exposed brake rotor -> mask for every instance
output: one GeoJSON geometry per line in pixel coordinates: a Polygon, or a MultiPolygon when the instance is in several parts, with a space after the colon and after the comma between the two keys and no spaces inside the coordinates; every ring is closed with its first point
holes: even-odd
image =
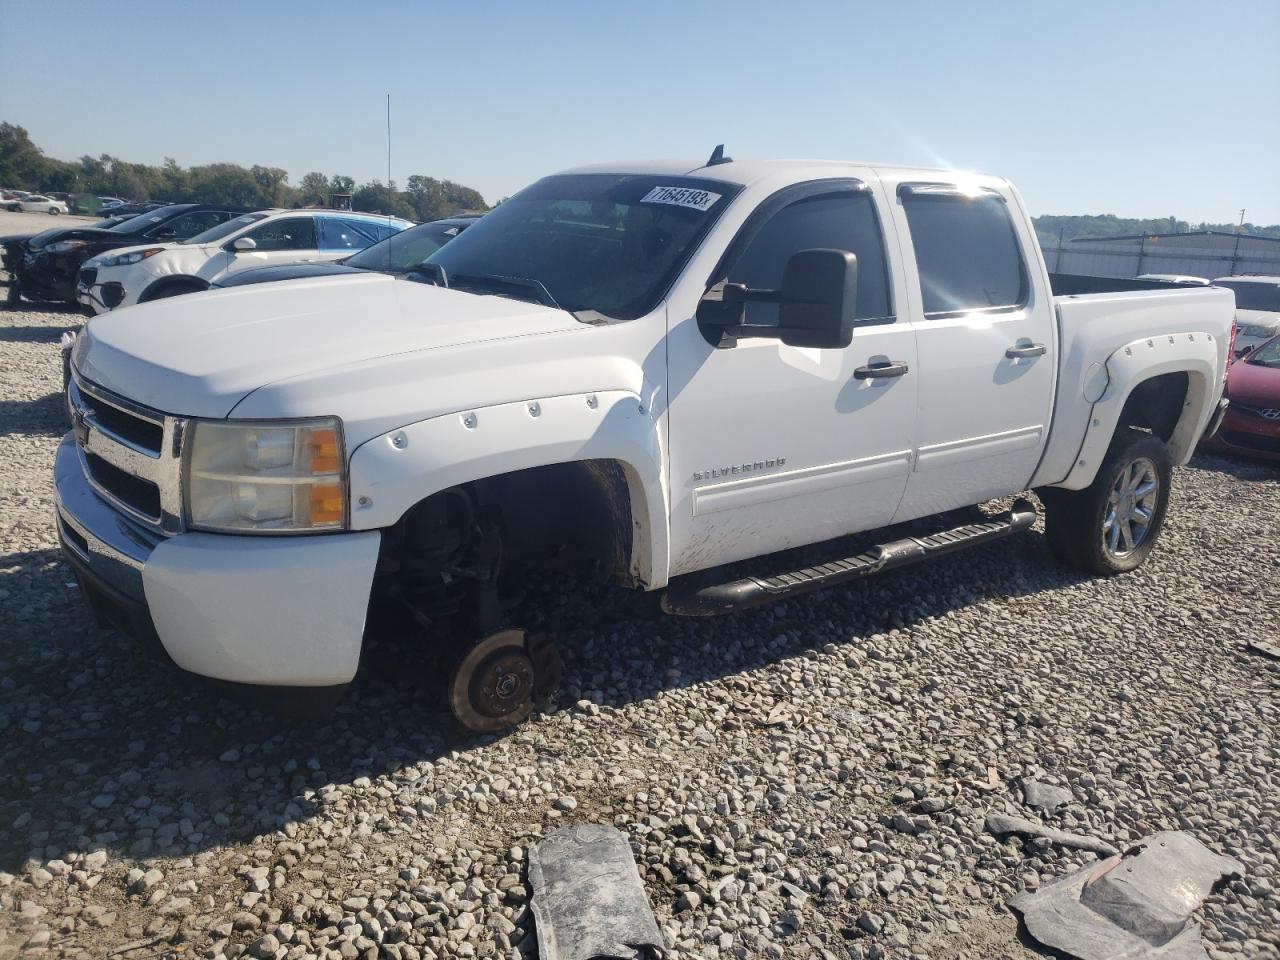
{"type": "Polygon", "coordinates": [[[534,661],[527,646],[524,632],[517,629],[505,629],[492,634],[480,641],[465,654],[456,666],[450,681],[447,694],[450,708],[459,722],[468,729],[478,732],[496,732],[515,725],[527,718],[533,707],[538,688],[534,661]]]}

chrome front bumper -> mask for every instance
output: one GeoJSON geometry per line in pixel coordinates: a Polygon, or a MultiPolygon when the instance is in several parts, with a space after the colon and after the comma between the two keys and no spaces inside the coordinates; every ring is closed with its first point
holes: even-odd
{"type": "Polygon", "coordinates": [[[125,600],[145,606],[142,576],[142,569],[152,551],[164,538],[133,523],[104,502],[90,486],[74,434],[68,432],[59,445],[55,465],[56,509],[57,526],[63,552],[76,570],[91,581],[85,588],[101,587],[125,600]]]}

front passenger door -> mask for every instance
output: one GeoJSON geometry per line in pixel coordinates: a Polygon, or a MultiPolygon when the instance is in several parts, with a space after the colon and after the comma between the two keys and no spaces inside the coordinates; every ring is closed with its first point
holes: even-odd
{"type": "MultiPolygon", "coordinates": [[[[852,344],[844,349],[797,348],[771,339],[743,339],[730,349],[712,347],[692,314],[697,303],[670,303],[668,354],[672,576],[883,525],[892,517],[903,494],[910,468],[916,411],[915,332],[898,318],[899,300],[886,252],[876,194],[858,180],[830,180],[791,186],[764,200],[745,223],[707,285],[726,279],[755,288],[778,289],[787,260],[802,249],[831,248],[853,252],[857,258],[858,288],[852,344]],[[869,369],[891,362],[897,365],[893,376],[868,375],[869,369]]],[[[754,324],[777,324],[778,304],[749,302],[744,320],[754,324]]]]}
{"type": "Polygon", "coordinates": [[[256,245],[254,249],[235,252],[224,272],[229,274],[256,267],[277,264],[291,263],[316,259],[318,255],[315,219],[309,215],[299,215],[266,222],[240,235],[253,239],[256,245]]]}

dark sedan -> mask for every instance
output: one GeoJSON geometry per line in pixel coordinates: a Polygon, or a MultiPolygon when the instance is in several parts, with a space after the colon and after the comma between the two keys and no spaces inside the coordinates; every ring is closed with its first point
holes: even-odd
{"type": "Polygon", "coordinates": [[[479,218],[474,216],[450,218],[424,223],[393,235],[343,260],[327,262],[308,262],[262,267],[230,274],[212,286],[220,288],[284,280],[358,273],[364,271],[375,271],[396,274],[408,273],[479,218]]]}
{"type": "MultiPolygon", "coordinates": [[[[31,238],[34,234],[22,234],[20,235],[0,236],[0,263],[6,272],[12,274],[21,262],[22,256],[22,248],[27,240],[31,238]]],[[[90,229],[101,230],[107,230],[120,224],[132,218],[132,214],[105,217],[89,225],[90,229]]],[[[47,231],[51,232],[64,232],[62,231],[47,231]]]]}
{"type": "Polygon", "coordinates": [[[244,212],[239,208],[205,204],[175,204],[138,215],[105,229],[95,225],[53,229],[31,236],[0,238],[4,248],[4,261],[10,274],[9,304],[18,303],[23,296],[31,300],[75,303],[78,274],[82,263],[90,258],[110,250],[150,242],[181,241],[244,212]]]}

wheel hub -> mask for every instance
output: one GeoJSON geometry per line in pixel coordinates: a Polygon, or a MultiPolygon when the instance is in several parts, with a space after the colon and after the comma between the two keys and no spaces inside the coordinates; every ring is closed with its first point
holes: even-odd
{"type": "Polygon", "coordinates": [[[1103,544],[1107,552],[1118,558],[1126,557],[1145,542],[1149,535],[1159,499],[1160,483],[1155,464],[1148,458],[1138,458],[1122,468],[1109,494],[1108,507],[1102,525],[1103,544]]]}
{"type": "Polygon", "coordinates": [[[496,732],[521,722],[531,712],[535,690],[535,667],[527,649],[523,631],[512,629],[497,632],[483,639],[464,654],[458,663],[448,688],[449,704],[454,715],[465,727],[478,732],[496,732]]]}

